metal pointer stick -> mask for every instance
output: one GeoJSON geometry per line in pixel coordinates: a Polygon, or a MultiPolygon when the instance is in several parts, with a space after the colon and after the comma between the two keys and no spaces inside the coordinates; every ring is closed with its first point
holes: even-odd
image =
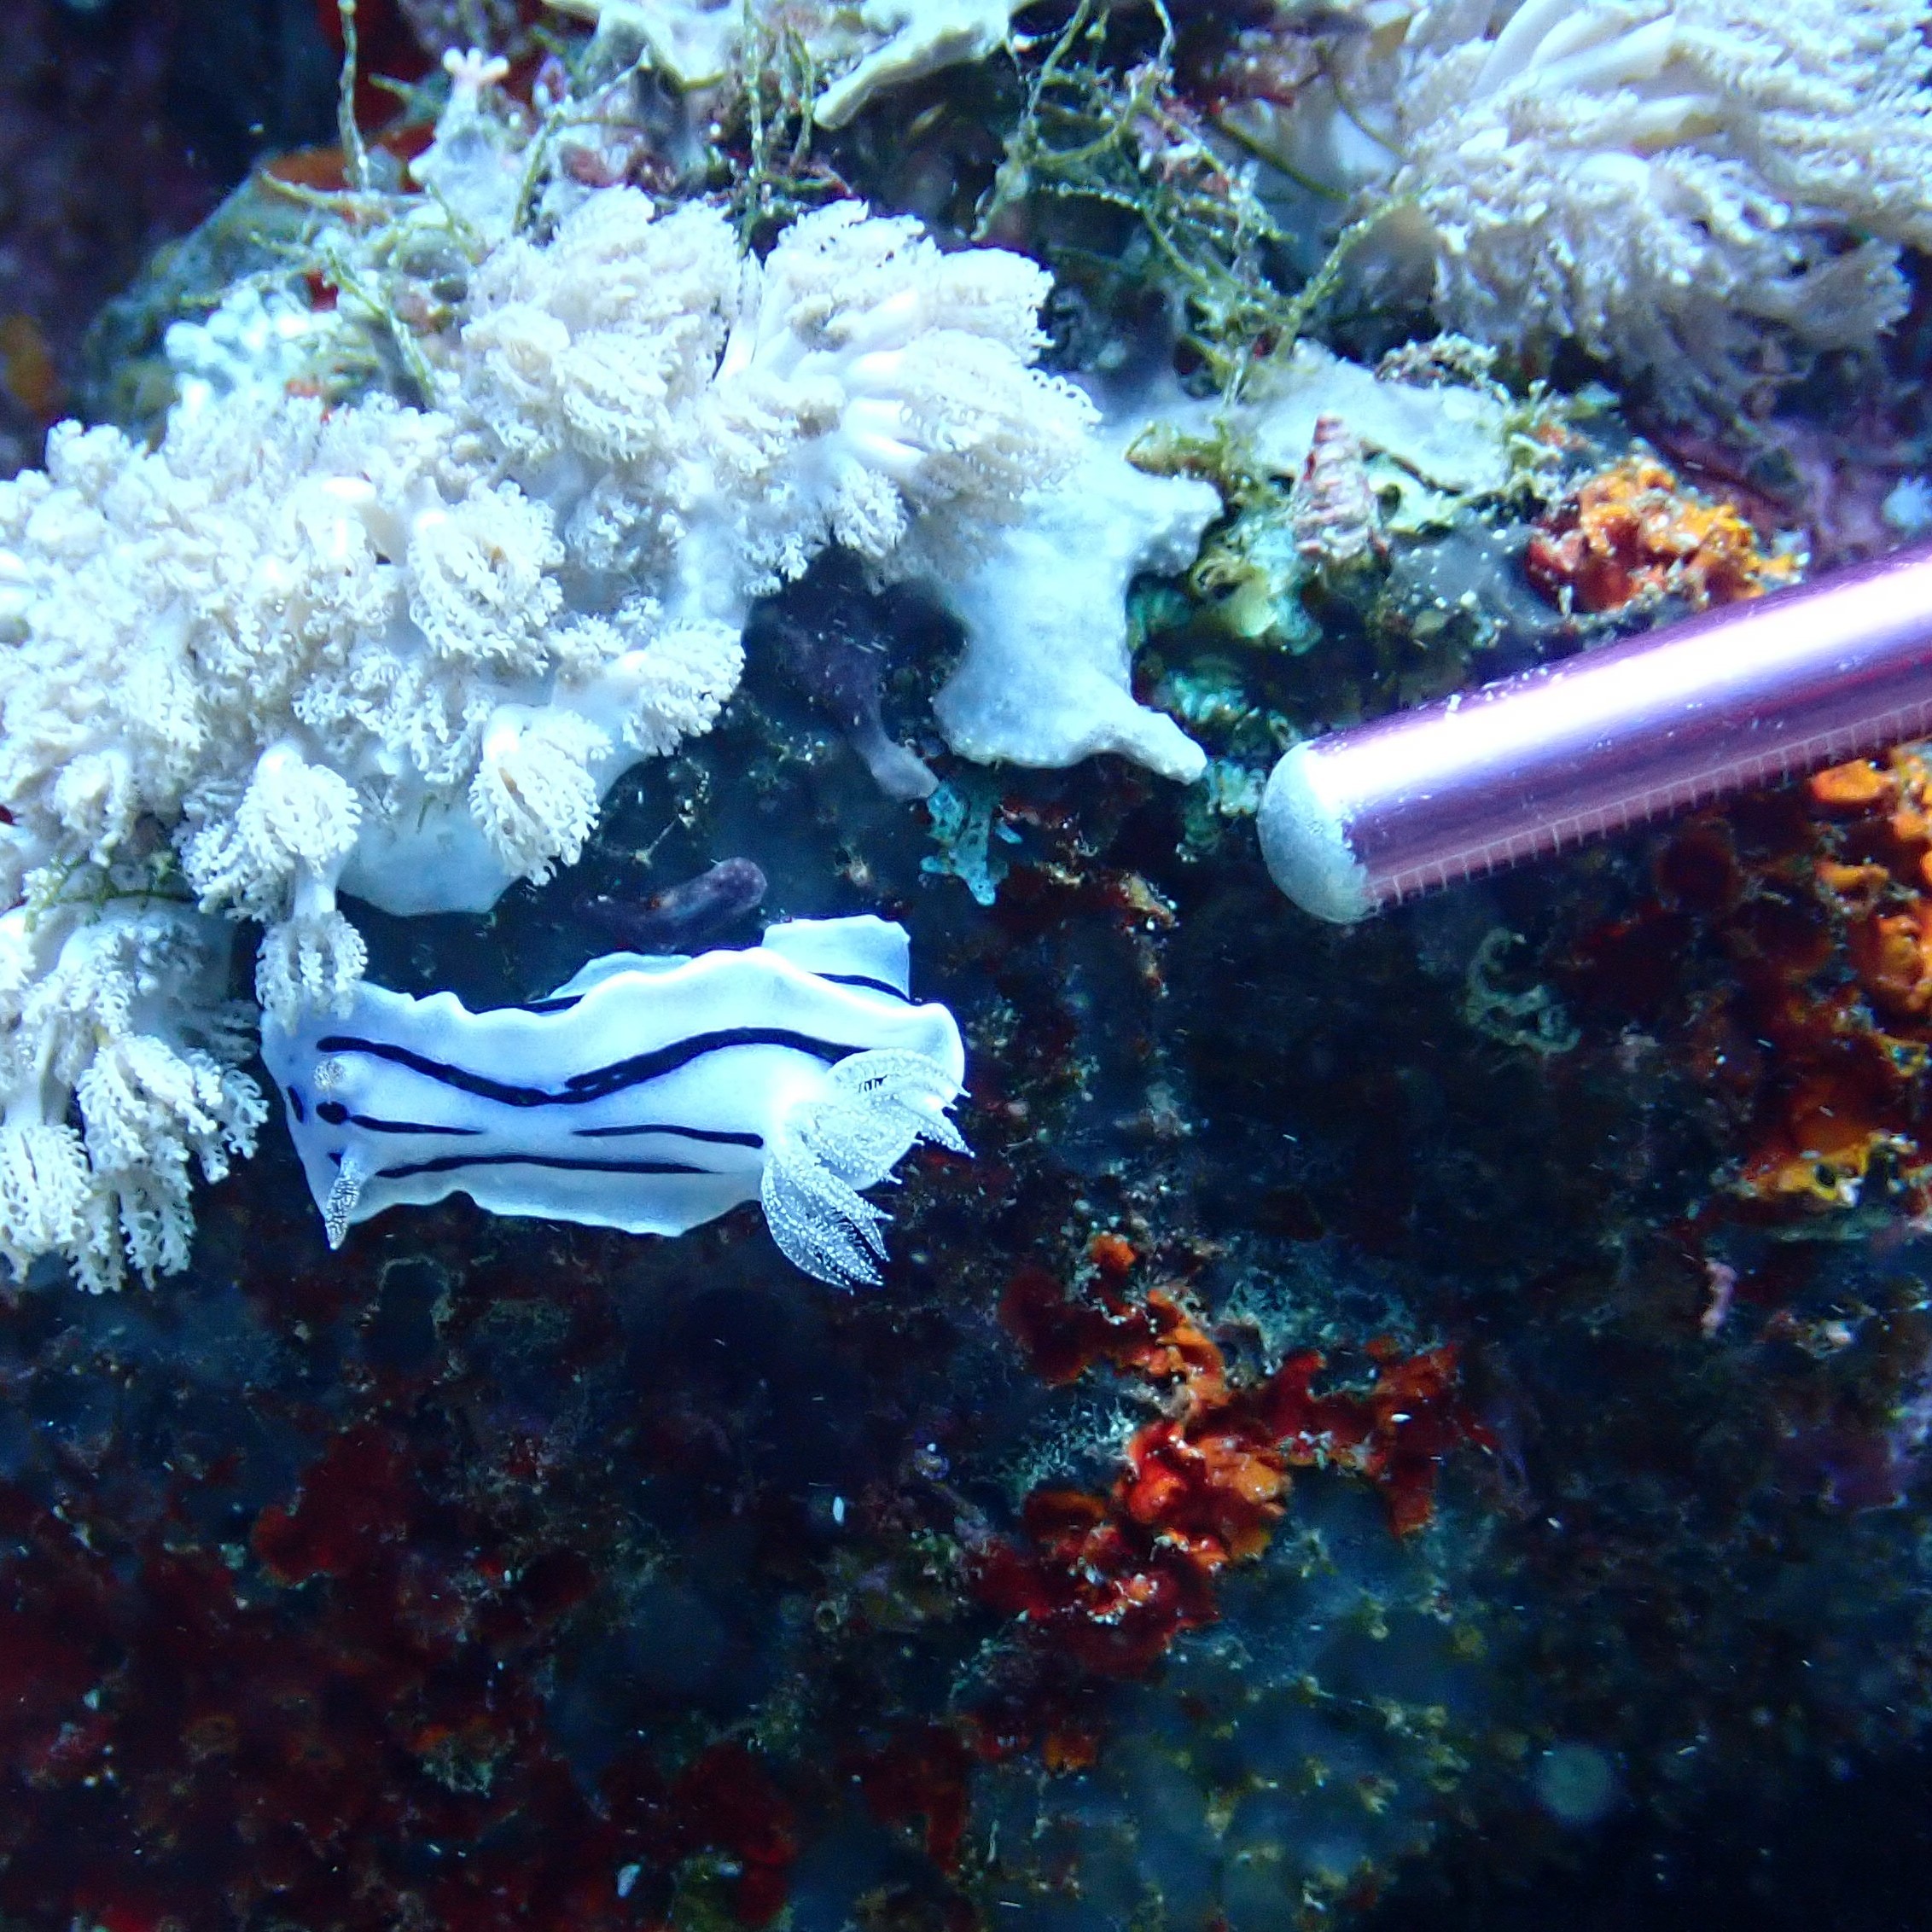
{"type": "Polygon", "coordinates": [[[1262,851],[1277,884],[1306,911],[1336,922],[1353,922],[1416,895],[1932,732],[1932,543],[1755,599],[1708,611],[1661,630],[1291,748],[1275,767],[1259,813],[1262,851]]]}

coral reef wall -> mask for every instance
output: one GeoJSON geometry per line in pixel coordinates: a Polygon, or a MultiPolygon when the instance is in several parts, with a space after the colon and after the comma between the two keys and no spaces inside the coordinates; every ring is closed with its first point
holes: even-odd
{"type": "MultiPolygon", "coordinates": [[[[1922,1890],[1932,1632],[1927,1528],[1932,774],[1915,748],[1340,929],[1305,918],[1270,885],[1249,824],[1270,765],[1297,738],[1778,587],[1926,527],[1920,12],[1693,4],[1348,7],[361,3],[253,9],[186,61],[183,11],[21,8],[38,113],[93,102],[49,164],[68,198],[13,208],[26,294],[76,414],[0,488],[0,1922],[28,1928],[1114,1932],[1911,1923],[1922,1890]],[[839,1236],[778,1243],[750,1200],[671,1239],[484,1210],[462,1193],[322,1225],[255,1046],[264,1010],[323,1066],[357,988],[565,1013],[598,981],[644,1000],[666,956],[752,946],[764,925],[868,914],[896,922],[963,1067],[909,1124],[857,1056],[847,1138],[812,1143],[839,1236]],[[199,123],[277,152],[108,307],[70,377],[80,317],[194,202],[118,146],[207,87],[199,123]]],[[[572,1090],[480,1074],[505,1116],[572,1090]]]]}

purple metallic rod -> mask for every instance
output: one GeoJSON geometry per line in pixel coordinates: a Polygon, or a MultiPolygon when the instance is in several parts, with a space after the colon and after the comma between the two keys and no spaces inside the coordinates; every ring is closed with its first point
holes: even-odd
{"type": "Polygon", "coordinates": [[[1421,707],[1299,744],[1277,763],[1258,818],[1264,857],[1277,884],[1310,913],[1349,923],[1411,897],[1642,823],[1932,732],[1932,544],[1924,544],[1421,707]]]}

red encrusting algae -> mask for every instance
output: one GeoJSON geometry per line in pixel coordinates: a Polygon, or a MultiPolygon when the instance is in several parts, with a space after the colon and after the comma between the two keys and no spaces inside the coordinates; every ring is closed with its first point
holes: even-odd
{"type": "Polygon", "coordinates": [[[1787,951],[1782,1000],[1770,1017],[1784,1069],[1781,1093],[1737,1178],[1738,1191],[1757,1199],[1801,1199],[1838,1207],[1854,1202],[1880,1156],[1913,1213],[1932,1207],[1932,1153],[1927,1147],[1923,1074],[1932,1047],[1932,899],[1926,895],[1932,856],[1931,771],[1917,751],[1900,749],[1883,765],[1865,759],[1814,775],[1805,789],[1818,849],[1807,855],[1816,916],[1815,940],[1787,951]]]}
{"type": "Polygon", "coordinates": [[[708,1847],[726,1852],[739,1868],[731,1894],[734,1912],[742,1923],[754,1928],[770,1923],[786,1905],[790,1871],[800,1848],[793,1810],[759,1759],[744,1745],[728,1741],[708,1747],[684,1771],[672,1789],[669,1811],[673,1827],[659,1856],[667,1864],[708,1847]]]}
{"type": "Polygon", "coordinates": [[[1136,1301],[1124,1292],[1120,1237],[1102,1235],[1089,1251],[1097,1273],[1076,1293],[1037,1266],[1021,1270],[1003,1296],[1002,1318],[1050,1382],[1068,1382],[1097,1361],[1172,1391],[1170,1412],[1136,1429],[1126,1446],[1123,1469],[1106,1494],[1061,1487],[1036,1488],[1022,1507],[1023,1540],[995,1542],[980,1554],[976,1580],[986,1601],[1046,1633],[1055,1649],[1086,1671],[1105,1676],[1137,1675],[1154,1665],[1179,1633],[1216,1620],[1214,1580],[1225,1568],[1260,1556],[1284,1511],[1294,1469],[1330,1468],[1363,1476],[1382,1491],[1395,1533],[1407,1535],[1431,1519],[1437,1470],[1453,1448],[1487,1446],[1487,1433],[1461,1398],[1453,1347],[1405,1355],[1390,1340],[1370,1344],[1376,1376],[1368,1388],[1315,1391],[1326,1358],[1313,1349],[1294,1353],[1261,1382],[1231,1382],[1221,1347],[1171,1289],[1155,1288],[1136,1301]]]}
{"type": "Polygon", "coordinates": [[[1752,524],[1729,503],[1710,501],[1685,486],[1673,470],[1647,455],[1632,455],[1594,474],[1537,521],[1524,556],[1525,573],[1538,590],[1564,610],[1597,615],[1675,596],[1696,610],[1755,597],[1796,574],[1797,559],[1763,550],[1752,524]]]}
{"type": "Polygon", "coordinates": [[[847,1766],[874,1816],[888,1826],[917,1825],[925,1854],[941,1872],[957,1871],[969,1814],[969,1775],[976,1755],[959,1729],[934,1722],[901,1735],[876,1752],[852,1760],[847,1766]]]}
{"type": "Polygon", "coordinates": [[[1737,1126],[1727,1181],[1731,1197],[1776,1214],[1851,1208],[1879,1178],[1910,1214],[1932,1211],[1932,1132],[1923,1074],[1932,1055],[1932,765],[1908,747],[1882,760],[1861,759],[1814,774],[1803,787],[1694,820],[1672,835],[1655,860],[1655,899],[1584,934],[1558,965],[1559,985],[1579,1005],[1682,1030],[1683,1064],[1737,1126]],[[1683,963],[1707,948],[1725,969],[1716,986],[1690,985],[1683,963]]]}

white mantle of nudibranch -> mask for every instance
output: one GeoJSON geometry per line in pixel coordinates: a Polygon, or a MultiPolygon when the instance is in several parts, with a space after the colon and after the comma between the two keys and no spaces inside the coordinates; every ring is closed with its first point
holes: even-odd
{"type": "Polygon", "coordinates": [[[290,1130],[333,1246],[356,1224],[393,1205],[428,1205],[462,1191],[491,1213],[567,1220],[655,1235],[677,1235],[760,1198],[776,1243],[803,1271],[840,1285],[876,1281],[885,1214],[858,1190],[883,1180],[918,1140],[967,1151],[945,1111],[961,1093],[965,1057],[957,1024],[944,1005],[911,1002],[907,934],[895,923],[862,917],[774,925],[757,946],[686,957],[616,954],[592,962],[553,996],[532,1006],[471,1013],[449,992],[418,999],[363,983],[346,1015],[309,1014],[291,1031],[271,1018],[264,1027],[263,1058],[283,1095],[290,1130]]]}

